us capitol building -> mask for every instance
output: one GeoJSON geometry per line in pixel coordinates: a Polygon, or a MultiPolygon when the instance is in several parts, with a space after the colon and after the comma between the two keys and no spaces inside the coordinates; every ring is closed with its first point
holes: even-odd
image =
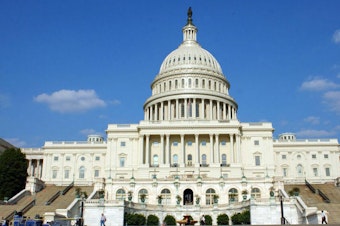
{"type": "MultiPolygon", "coordinates": [[[[289,198],[283,189],[285,184],[298,184],[307,181],[314,183],[335,182],[340,175],[339,152],[339,144],[337,139],[328,139],[298,140],[293,133],[282,134],[276,139],[272,138],[274,129],[270,122],[240,122],[237,117],[238,104],[230,94],[230,84],[225,76],[219,63],[212,54],[203,48],[197,41],[197,29],[193,22],[191,9],[189,8],[187,22],[183,29],[183,42],[163,60],[158,73],[151,84],[152,95],[144,102],[144,119],[138,124],[109,124],[106,131],[106,138],[96,135],[89,135],[87,141],[46,141],[43,147],[38,149],[30,148],[23,149],[29,162],[27,188],[33,192],[38,189],[37,182],[42,181],[46,185],[67,186],[73,182],[75,186],[93,186],[93,191],[84,204],[85,225],[98,224],[101,212],[105,214],[110,225],[122,225],[124,212],[137,212],[145,215],[154,214],[162,221],[167,213],[180,220],[184,214],[189,213],[196,219],[203,214],[210,214],[216,225],[216,216],[221,213],[230,214],[251,207],[252,223],[264,221],[263,211],[270,212],[271,205],[275,205],[274,212],[279,216],[271,223],[280,223],[278,199],[271,200],[270,191],[274,191],[276,197],[280,195],[289,198]],[[91,198],[99,191],[104,191],[104,200],[91,198]]],[[[290,219],[291,223],[306,223],[318,214],[311,206],[299,213],[299,204],[288,201],[285,205],[286,218],[290,219]],[[305,215],[309,210],[310,216],[305,215]]]]}

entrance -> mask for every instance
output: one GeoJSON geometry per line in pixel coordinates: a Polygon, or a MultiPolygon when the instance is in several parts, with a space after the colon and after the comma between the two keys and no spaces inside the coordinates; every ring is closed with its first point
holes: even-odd
{"type": "Polygon", "coordinates": [[[193,205],[193,191],[190,189],[186,189],[185,191],[184,189],[184,193],[183,195],[184,199],[183,201],[184,203],[182,204],[187,205],[193,205]]]}

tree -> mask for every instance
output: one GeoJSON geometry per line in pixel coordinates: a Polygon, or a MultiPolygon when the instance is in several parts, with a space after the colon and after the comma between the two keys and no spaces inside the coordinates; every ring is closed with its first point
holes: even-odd
{"type": "Polygon", "coordinates": [[[158,226],[159,224],[159,218],[157,216],[153,215],[148,215],[147,220],[147,225],[150,226],[158,226]]]}
{"type": "Polygon", "coordinates": [[[205,215],[205,225],[212,225],[212,217],[209,215],[205,215]]]}
{"type": "Polygon", "coordinates": [[[12,197],[23,189],[25,188],[26,180],[27,176],[27,164],[26,157],[24,153],[22,153],[20,149],[10,148],[12,149],[6,149],[0,157],[0,199],[4,200],[4,196],[9,198],[12,197]]]}
{"type": "Polygon", "coordinates": [[[177,223],[176,224],[176,219],[172,216],[171,215],[167,215],[164,219],[164,221],[166,224],[167,225],[176,225],[177,223]]]}
{"type": "Polygon", "coordinates": [[[217,216],[217,224],[220,225],[229,225],[229,218],[227,214],[221,214],[217,216]]]}
{"type": "Polygon", "coordinates": [[[250,211],[248,210],[246,210],[241,213],[235,213],[231,218],[231,219],[233,223],[233,225],[239,225],[248,224],[252,223],[250,221],[250,211]]]}

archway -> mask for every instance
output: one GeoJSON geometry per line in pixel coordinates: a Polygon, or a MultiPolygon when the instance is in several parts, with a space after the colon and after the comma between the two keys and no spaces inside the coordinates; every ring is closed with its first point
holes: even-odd
{"type": "Polygon", "coordinates": [[[185,191],[184,189],[183,198],[184,196],[183,201],[183,205],[193,205],[193,191],[190,189],[186,189],[185,191]]]}

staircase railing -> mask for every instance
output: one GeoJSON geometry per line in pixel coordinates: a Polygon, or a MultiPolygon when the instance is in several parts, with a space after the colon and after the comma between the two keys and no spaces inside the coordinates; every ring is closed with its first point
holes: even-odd
{"type": "Polygon", "coordinates": [[[45,205],[49,205],[60,196],[61,192],[59,191],[57,191],[45,204],[45,205]]]}
{"type": "Polygon", "coordinates": [[[65,195],[74,185],[74,182],[70,183],[62,192],[61,190],[61,195],[65,195]]]}
{"type": "MultiPolygon", "coordinates": [[[[35,205],[35,200],[32,200],[32,201],[28,203],[25,207],[22,208],[19,212],[25,213],[35,205]]],[[[9,215],[4,218],[5,220],[9,220],[13,219],[14,215],[18,212],[16,210],[12,212],[9,215]]]]}
{"type": "Polygon", "coordinates": [[[314,193],[316,193],[316,189],[306,180],[305,181],[305,185],[314,193]]]}
{"type": "Polygon", "coordinates": [[[330,203],[331,202],[329,198],[319,189],[318,188],[318,192],[319,194],[326,203],[330,203]]]}

